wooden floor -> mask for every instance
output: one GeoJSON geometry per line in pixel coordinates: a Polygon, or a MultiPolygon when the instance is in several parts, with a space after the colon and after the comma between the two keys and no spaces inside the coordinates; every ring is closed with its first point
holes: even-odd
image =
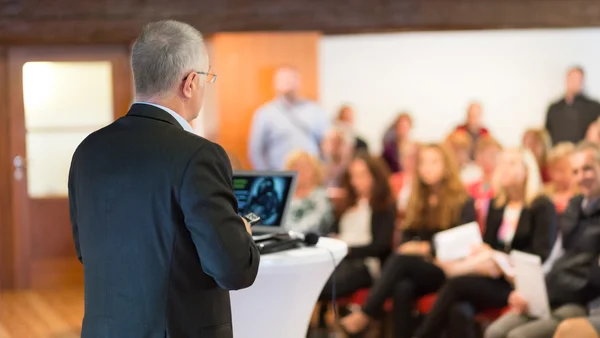
{"type": "Polygon", "coordinates": [[[16,292],[6,292],[0,293],[0,338],[73,338],[80,337],[80,330],[83,313],[83,288],[79,287],[63,290],[24,291],[16,292]]]}

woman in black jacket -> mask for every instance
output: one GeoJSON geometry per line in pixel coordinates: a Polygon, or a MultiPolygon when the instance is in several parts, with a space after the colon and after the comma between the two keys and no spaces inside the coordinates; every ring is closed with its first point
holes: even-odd
{"type": "Polygon", "coordinates": [[[440,337],[445,332],[448,337],[475,338],[475,329],[473,319],[474,314],[480,310],[505,307],[512,288],[510,277],[503,276],[501,270],[494,262],[493,254],[509,253],[513,249],[540,256],[543,262],[550,254],[557,234],[557,216],[553,203],[548,197],[542,194],[543,185],[535,159],[529,151],[520,149],[505,150],[501,155],[495,173],[496,195],[490,203],[482,247],[474,250],[474,255],[484,254],[489,250],[496,250],[485,257],[489,260],[488,269],[474,269],[470,274],[450,279],[440,291],[434,306],[418,331],[415,337],[424,338],[440,337]]]}
{"type": "Polygon", "coordinates": [[[330,278],[323,290],[320,299],[327,300],[332,298],[333,284],[334,280],[336,288],[335,297],[347,297],[359,289],[371,286],[373,277],[378,273],[380,264],[388,257],[391,251],[393,232],[396,214],[395,202],[389,185],[387,181],[387,173],[384,165],[364,152],[360,152],[354,157],[342,179],[342,185],[346,195],[346,207],[334,228],[334,236],[348,244],[348,254],[335,270],[334,277],[330,278]]]}
{"type": "Polygon", "coordinates": [[[445,282],[444,264],[438,264],[433,259],[434,248],[431,243],[434,233],[475,220],[474,202],[469,196],[459,177],[458,166],[447,150],[438,144],[431,144],[421,147],[417,158],[417,172],[407,207],[407,212],[402,227],[402,240],[397,252],[388,259],[379,278],[371,290],[362,311],[355,312],[343,318],[340,323],[341,328],[350,335],[360,333],[365,330],[372,318],[382,315],[384,302],[389,296],[394,298],[394,313],[397,337],[411,337],[414,317],[413,309],[415,301],[421,296],[437,291],[445,282]]]}

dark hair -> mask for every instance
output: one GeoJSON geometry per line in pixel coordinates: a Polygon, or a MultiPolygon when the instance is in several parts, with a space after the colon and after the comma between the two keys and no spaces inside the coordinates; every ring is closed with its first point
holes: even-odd
{"type": "MultiPolygon", "coordinates": [[[[372,157],[367,151],[360,151],[355,154],[351,163],[357,160],[363,161],[366,165],[372,177],[373,181],[372,191],[370,199],[370,205],[373,210],[383,210],[388,208],[395,203],[393,194],[388,182],[389,174],[387,167],[383,163],[380,158],[372,157]]],[[[349,167],[344,173],[341,184],[342,188],[346,191],[346,207],[350,207],[356,205],[358,201],[358,196],[351,183],[349,167]]]]}

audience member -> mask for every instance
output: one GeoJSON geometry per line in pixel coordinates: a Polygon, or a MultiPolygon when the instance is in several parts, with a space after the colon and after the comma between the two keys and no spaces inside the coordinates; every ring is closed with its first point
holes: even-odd
{"type": "Polygon", "coordinates": [[[368,298],[361,311],[354,312],[341,320],[340,327],[349,334],[356,334],[366,329],[372,318],[378,318],[382,313],[384,302],[388,297],[393,296],[394,306],[394,320],[396,328],[396,337],[412,337],[414,322],[414,303],[418,297],[437,291],[445,282],[445,274],[442,268],[432,260],[434,249],[431,241],[434,234],[440,231],[475,220],[475,212],[473,200],[469,196],[459,177],[458,168],[450,153],[439,144],[422,146],[419,151],[416,171],[417,176],[414,181],[405,219],[402,228],[402,240],[397,252],[388,259],[379,278],[371,290],[368,298]]]}
{"type": "Polygon", "coordinates": [[[600,144],[600,116],[599,118],[589,125],[589,126],[586,133],[585,140],[593,143],[600,144]]]}
{"type": "Polygon", "coordinates": [[[562,214],[566,208],[570,199],[576,194],[576,186],[572,176],[572,171],[569,159],[575,148],[574,144],[567,142],[563,142],[556,145],[550,152],[547,159],[548,173],[551,181],[546,186],[546,192],[551,198],[555,206],[558,213],[562,214]]]}
{"type": "Polygon", "coordinates": [[[296,150],[303,150],[315,156],[319,154],[319,147],[323,137],[329,126],[326,113],[315,103],[299,97],[300,77],[297,71],[291,67],[283,67],[278,69],[274,77],[274,85],[277,96],[274,100],[265,104],[256,111],[251,127],[249,141],[248,156],[255,170],[281,170],[285,165],[285,160],[288,154],[296,150]]]}
{"type": "MultiPolygon", "coordinates": [[[[488,129],[483,126],[482,119],[482,105],[478,102],[472,102],[467,109],[466,120],[464,124],[457,126],[456,131],[464,131],[468,133],[471,137],[473,144],[476,144],[481,136],[489,135],[488,129]]],[[[473,148],[473,152],[470,154],[472,161],[475,157],[475,151],[473,148]]]]}
{"type": "Polygon", "coordinates": [[[373,279],[379,275],[380,264],[388,257],[391,251],[391,242],[395,221],[395,205],[393,196],[387,180],[388,173],[384,165],[364,152],[360,152],[355,156],[344,176],[342,186],[346,191],[347,207],[334,227],[333,232],[337,238],[347,243],[349,248],[347,255],[337,267],[333,276],[326,284],[321,295],[321,300],[329,300],[332,296],[332,283],[335,283],[337,297],[347,296],[361,288],[370,286],[373,279]]]}
{"type": "Polygon", "coordinates": [[[406,143],[401,150],[401,154],[400,163],[403,170],[390,176],[390,184],[393,193],[396,198],[397,209],[399,217],[402,217],[405,213],[408,202],[410,196],[412,183],[414,178],[414,174],[419,146],[417,143],[406,143]]]}
{"type": "Polygon", "coordinates": [[[481,179],[482,173],[481,169],[472,161],[470,155],[473,148],[473,141],[467,132],[463,131],[454,131],[449,134],[445,141],[446,146],[452,151],[455,158],[458,163],[460,171],[460,176],[463,183],[467,185],[471,184],[481,179]]]}
{"type": "Polygon", "coordinates": [[[504,151],[500,157],[495,175],[496,195],[491,202],[484,233],[484,244],[462,262],[447,270],[447,275],[461,275],[447,281],[439,293],[435,304],[415,337],[424,338],[438,338],[445,332],[448,337],[475,338],[474,313],[489,308],[502,308],[508,305],[508,298],[512,290],[512,277],[505,278],[495,263],[494,256],[498,252],[508,253],[512,250],[518,250],[540,256],[543,261],[549,256],[556,236],[556,213],[551,200],[542,193],[543,186],[535,158],[528,150],[513,149],[504,151]]]}
{"type": "Polygon", "coordinates": [[[392,125],[387,131],[384,136],[383,145],[383,152],[382,156],[393,174],[402,170],[400,163],[400,152],[404,144],[410,142],[410,134],[413,124],[412,118],[408,113],[404,112],[399,114],[392,125]]]}
{"type": "Polygon", "coordinates": [[[468,193],[474,198],[477,215],[477,219],[483,232],[485,225],[489,203],[494,194],[493,183],[493,175],[496,168],[497,158],[502,149],[501,145],[491,136],[487,135],[479,138],[475,149],[475,163],[481,170],[482,174],[480,179],[467,186],[468,193]]]}
{"type": "MultiPolygon", "coordinates": [[[[594,313],[592,313],[590,317],[584,318],[578,318],[568,319],[562,322],[559,326],[554,337],[555,338],[570,338],[574,337],[581,338],[600,338],[600,311],[596,308],[594,313]]],[[[600,290],[600,261],[596,260],[592,268],[590,281],[595,285],[596,290],[600,290]]]]}
{"type": "Polygon", "coordinates": [[[584,85],[584,70],[580,67],[573,67],[568,70],[566,78],[566,89],[564,97],[550,106],[547,112],[545,128],[548,132],[553,143],[568,142],[576,143],[584,139],[588,126],[598,118],[600,114],[600,103],[588,97],[583,93],[584,85]]]}
{"type": "Polygon", "coordinates": [[[323,163],[325,174],[324,182],[326,187],[331,188],[338,188],[341,184],[341,179],[349,164],[354,154],[353,136],[349,129],[340,125],[335,125],[327,132],[321,146],[323,163]]]}
{"type": "Polygon", "coordinates": [[[543,182],[547,183],[551,180],[548,173],[547,162],[547,157],[550,150],[552,146],[548,134],[545,130],[541,129],[527,129],[524,133],[522,139],[522,146],[530,150],[534,155],[538,163],[543,182]]]}
{"type": "Polygon", "coordinates": [[[287,162],[286,169],[297,172],[296,188],[294,193],[294,197],[289,206],[288,217],[285,225],[285,229],[303,233],[312,232],[322,235],[325,235],[329,233],[333,224],[333,214],[332,207],[326,192],[322,185],[323,181],[323,175],[321,165],[318,159],[306,152],[295,152],[290,155],[287,162]]]}
{"type": "Polygon", "coordinates": [[[546,286],[552,312],[549,318],[536,319],[527,315],[527,301],[516,291],[511,292],[508,302],[513,310],[503,316],[486,329],[485,338],[508,338],[551,337],[561,321],[565,319],[584,316],[587,312],[585,305],[599,293],[590,281],[590,272],[593,265],[597,264],[598,254],[600,250],[600,185],[600,147],[591,143],[585,142],[577,146],[570,160],[575,179],[581,194],[571,199],[563,217],[559,228],[562,234],[563,255],[557,259],[546,277],[546,286]]]}
{"type": "Polygon", "coordinates": [[[351,106],[347,105],[343,105],[338,111],[335,122],[346,126],[353,132],[354,136],[354,146],[356,151],[368,151],[368,145],[365,140],[357,135],[355,128],[354,110],[351,106]]]}

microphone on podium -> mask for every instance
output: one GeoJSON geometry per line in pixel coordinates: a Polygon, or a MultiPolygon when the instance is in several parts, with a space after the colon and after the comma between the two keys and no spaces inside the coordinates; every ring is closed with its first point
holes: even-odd
{"type": "Polygon", "coordinates": [[[304,234],[299,232],[289,231],[288,234],[291,238],[295,239],[298,243],[302,243],[307,246],[310,247],[314,246],[318,243],[320,236],[317,234],[312,232],[308,232],[304,234]]]}

